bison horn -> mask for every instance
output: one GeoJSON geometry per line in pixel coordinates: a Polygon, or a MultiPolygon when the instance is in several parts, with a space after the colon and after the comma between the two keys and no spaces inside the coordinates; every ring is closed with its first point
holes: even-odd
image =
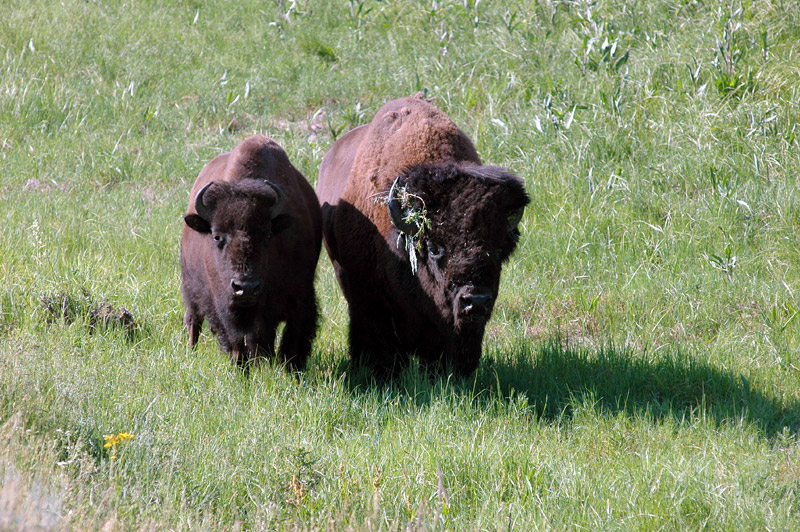
{"type": "Polygon", "coordinates": [[[268,185],[274,189],[276,195],[276,199],[274,203],[271,208],[271,216],[273,219],[283,212],[285,208],[286,204],[286,199],[285,194],[279,186],[265,179],[263,181],[268,185]]]}
{"type": "Polygon", "coordinates": [[[200,217],[204,220],[210,223],[212,215],[211,210],[204,204],[203,199],[203,195],[207,190],[214,182],[209,182],[200,190],[196,196],[195,201],[195,209],[200,217]]]}
{"type": "Polygon", "coordinates": [[[411,235],[417,234],[418,229],[415,225],[406,221],[403,215],[403,208],[400,201],[396,198],[396,190],[399,178],[398,176],[393,183],[390,189],[388,198],[387,207],[389,215],[394,226],[402,232],[411,235]]]}

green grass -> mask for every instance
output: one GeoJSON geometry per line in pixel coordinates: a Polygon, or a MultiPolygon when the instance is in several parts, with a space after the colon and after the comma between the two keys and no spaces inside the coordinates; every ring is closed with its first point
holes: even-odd
{"type": "Polygon", "coordinates": [[[0,21],[0,474],[0,530],[220,530],[795,530],[800,528],[800,317],[800,68],[800,8],[795,1],[577,0],[514,2],[461,1],[102,2],[11,1],[0,21]],[[426,90],[474,141],[485,162],[509,167],[524,178],[532,201],[523,218],[520,247],[504,270],[501,293],[485,339],[484,358],[474,377],[463,381],[428,375],[413,366],[395,382],[376,385],[347,362],[347,311],[326,256],[321,257],[316,284],[323,318],[307,372],[295,376],[267,363],[246,377],[232,367],[207,331],[194,353],[186,346],[177,257],[182,218],[192,181],[206,162],[256,131],[274,137],[313,185],[323,155],[337,137],[371,118],[386,100],[426,90]],[[103,304],[130,311],[136,327],[96,322],[96,309],[103,304]],[[136,435],[111,455],[102,436],[128,431],[136,435]]]}

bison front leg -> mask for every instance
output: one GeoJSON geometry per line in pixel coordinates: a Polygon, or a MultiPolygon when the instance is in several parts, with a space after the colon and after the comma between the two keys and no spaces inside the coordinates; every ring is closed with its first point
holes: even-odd
{"type": "Polygon", "coordinates": [[[184,321],[189,333],[189,345],[193,348],[198,341],[202,326],[203,320],[203,315],[199,313],[196,307],[189,305],[185,313],[184,321]]]}
{"type": "Polygon", "coordinates": [[[231,356],[231,361],[247,373],[252,367],[263,359],[271,358],[274,354],[275,332],[275,325],[264,327],[260,334],[256,335],[250,333],[231,339],[224,335],[220,334],[220,346],[231,356]]]}
{"type": "Polygon", "coordinates": [[[389,378],[396,377],[409,363],[409,354],[399,346],[393,323],[387,312],[373,309],[362,312],[350,305],[350,319],[349,338],[351,359],[355,365],[365,366],[374,375],[379,378],[389,378]]]}
{"type": "Polygon", "coordinates": [[[318,320],[318,313],[315,295],[312,293],[308,301],[301,305],[295,311],[287,320],[279,350],[280,357],[294,370],[299,370],[303,369],[310,354],[313,340],[316,333],[318,320]]]}
{"type": "Polygon", "coordinates": [[[369,295],[375,291],[370,287],[364,287],[360,281],[352,282],[346,271],[337,261],[332,262],[337,278],[348,303],[349,319],[349,348],[351,360],[354,366],[364,366],[377,377],[384,378],[398,375],[409,363],[408,353],[398,347],[398,341],[391,315],[386,306],[369,295]]]}

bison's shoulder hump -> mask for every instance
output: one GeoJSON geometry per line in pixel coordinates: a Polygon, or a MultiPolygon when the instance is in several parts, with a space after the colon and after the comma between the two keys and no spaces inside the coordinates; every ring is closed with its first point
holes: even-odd
{"type": "Polygon", "coordinates": [[[276,173],[285,174],[290,165],[286,152],[273,140],[263,135],[254,135],[244,140],[234,148],[229,159],[226,173],[229,180],[233,180],[249,178],[265,178],[276,173]]]}
{"type": "Polygon", "coordinates": [[[367,130],[357,152],[353,166],[356,175],[369,178],[376,189],[386,189],[395,177],[413,165],[464,161],[479,164],[480,159],[471,141],[445,113],[421,98],[409,97],[390,101],[381,108],[367,130]]]}

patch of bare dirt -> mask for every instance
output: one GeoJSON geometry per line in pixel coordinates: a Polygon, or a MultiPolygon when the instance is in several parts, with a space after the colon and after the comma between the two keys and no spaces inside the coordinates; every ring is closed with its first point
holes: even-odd
{"type": "Polygon", "coordinates": [[[32,178],[27,180],[26,184],[22,187],[25,192],[49,192],[53,190],[57,190],[63,192],[67,192],[69,186],[59,183],[54,180],[41,180],[34,178],[32,178]]]}

